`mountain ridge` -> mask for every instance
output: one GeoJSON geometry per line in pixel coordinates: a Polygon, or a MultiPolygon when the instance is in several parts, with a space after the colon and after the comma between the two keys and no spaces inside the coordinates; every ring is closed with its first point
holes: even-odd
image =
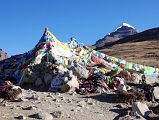
{"type": "Polygon", "coordinates": [[[130,42],[140,42],[145,41],[149,40],[147,41],[152,40],[150,41],[155,40],[159,40],[159,27],[155,27],[157,28],[152,28],[136,34],[128,36],[124,38],[117,41],[113,42],[107,44],[102,47],[97,47],[96,50],[98,50],[108,47],[110,47],[116,44],[120,44],[130,42]]]}
{"type": "Polygon", "coordinates": [[[107,44],[109,44],[113,42],[118,41],[120,39],[124,38],[128,36],[133,35],[139,32],[135,29],[135,28],[130,25],[126,23],[124,23],[118,27],[117,28],[116,30],[110,33],[109,33],[105,36],[104,37],[104,38],[97,40],[95,44],[92,46],[96,48],[102,47],[107,44]]]}

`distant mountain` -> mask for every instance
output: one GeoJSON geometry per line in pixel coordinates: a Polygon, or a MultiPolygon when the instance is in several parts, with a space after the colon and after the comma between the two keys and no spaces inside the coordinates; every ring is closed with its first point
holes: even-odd
{"type": "Polygon", "coordinates": [[[108,47],[110,47],[116,44],[120,44],[130,42],[137,42],[148,41],[157,40],[158,42],[159,38],[159,26],[158,28],[154,28],[150,29],[147,30],[133,35],[129,36],[126,37],[117,41],[112,42],[108,44],[105,44],[104,46],[96,48],[98,50],[108,47]]]}
{"type": "Polygon", "coordinates": [[[97,47],[98,51],[106,53],[111,56],[117,57],[118,58],[125,59],[126,61],[130,61],[136,63],[146,65],[155,67],[159,67],[159,31],[159,27],[157,28],[153,28],[127,37],[111,43],[99,48],[98,49],[97,47]]]}
{"type": "Polygon", "coordinates": [[[136,29],[130,25],[126,23],[123,23],[122,25],[118,27],[115,31],[110,33],[103,38],[98,40],[93,46],[93,48],[99,48],[111,43],[123,38],[127,37],[128,36],[133,35],[137,33],[138,33],[136,29]]]}
{"type": "Polygon", "coordinates": [[[2,49],[0,49],[0,61],[4,60],[4,59],[8,58],[8,56],[6,52],[2,51],[2,49]]]}

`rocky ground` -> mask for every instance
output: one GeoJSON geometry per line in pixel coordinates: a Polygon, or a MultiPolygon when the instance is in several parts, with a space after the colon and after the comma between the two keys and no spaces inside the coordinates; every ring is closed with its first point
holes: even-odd
{"type": "MultiPolygon", "coordinates": [[[[75,94],[74,92],[64,93],[59,93],[45,92],[35,91],[30,89],[26,90],[23,89],[24,96],[24,100],[20,102],[7,102],[3,105],[0,106],[1,111],[0,114],[0,120],[11,120],[18,119],[22,118],[28,120],[32,120],[40,118],[47,120],[52,119],[48,117],[53,117],[53,119],[64,120],[94,120],[109,120],[118,119],[120,115],[121,116],[127,114],[127,110],[128,109],[115,107],[116,106],[121,103],[117,103],[117,98],[116,94],[110,93],[112,94],[105,94],[107,93],[101,94],[83,95],[75,94]]],[[[125,104],[123,104],[126,108],[125,104]]]]}
{"type": "MultiPolygon", "coordinates": [[[[136,119],[138,120],[142,120],[145,118],[139,117],[139,118],[132,116],[131,108],[131,104],[121,103],[117,94],[113,92],[98,94],[81,95],[77,94],[74,92],[62,93],[44,92],[36,90],[36,91],[32,89],[22,89],[23,91],[23,98],[21,101],[17,101],[11,102],[7,101],[3,104],[0,104],[0,120],[17,120],[21,119],[30,120],[35,120],[39,119],[46,120],[82,120],[132,120],[136,119]]],[[[159,105],[158,103],[146,102],[147,105],[150,109],[150,107],[159,105]]],[[[156,114],[159,114],[159,110],[158,113],[156,114]]]]}

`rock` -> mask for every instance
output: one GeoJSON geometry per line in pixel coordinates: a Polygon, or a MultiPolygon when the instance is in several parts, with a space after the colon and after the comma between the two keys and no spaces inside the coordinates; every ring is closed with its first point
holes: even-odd
{"type": "Polygon", "coordinates": [[[69,72],[67,69],[67,71],[63,73],[59,73],[51,83],[51,86],[50,90],[53,91],[59,91],[63,93],[64,93],[76,88],[79,88],[79,84],[77,78],[77,76],[73,75],[72,71],[70,70],[69,72]]]}
{"type": "Polygon", "coordinates": [[[60,97],[62,95],[59,93],[55,93],[56,96],[60,97]]]}
{"type": "Polygon", "coordinates": [[[34,110],[38,109],[34,106],[29,106],[25,107],[22,107],[23,110],[34,110]]]}
{"type": "Polygon", "coordinates": [[[95,103],[90,99],[88,99],[87,102],[88,105],[94,105],[95,103]]]}
{"type": "Polygon", "coordinates": [[[69,75],[72,79],[67,82],[68,85],[72,88],[79,88],[79,83],[76,76],[74,74],[73,76],[73,71],[70,70],[69,73],[69,75]]]}
{"type": "Polygon", "coordinates": [[[37,95],[32,95],[31,97],[27,97],[26,99],[31,100],[40,100],[40,97],[37,95]]]}
{"type": "Polygon", "coordinates": [[[119,86],[117,88],[118,91],[122,93],[123,91],[127,92],[126,85],[125,87],[124,81],[121,77],[121,80],[119,86]]]}
{"type": "Polygon", "coordinates": [[[35,82],[35,86],[37,87],[43,85],[42,79],[41,78],[37,78],[37,80],[35,82]]]}
{"type": "Polygon", "coordinates": [[[69,69],[73,71],[73,74],[79,78],[83,78],[87,79],[89,75],[89,71],[83,66],[77,63],[74,63],[74,66],[71,66],[69,69]]]}
{"type": "Polygon", "coordinates": [[[158,106],[158,103],[156,101],[155,103],[151,101],[146,103],[149,108],[153,108],[158,106]]]}
{"type": "Polygon", "coordinates": [[[7,107],[5,106],[9,106],[8,105],[7,101],[3,101],[5,102],[0,102],[0,106],[7,107]]]}
{"type": "Polygon", "coordinates": [[[155,99],[159,100],[159,94],[158,90],[159,92],[159,87],[154,87],[154,91],[153,91],[155,99]]]}
{"type": "Polygon", "coordinates": [[[132,81],[131,82],[135,84],[139,84],[140,79],[141,81],[141,76],[138,75],[140,74],[135,73],[134,72],[131,76],[132,81]]]}
{"type": "Polygon", "coordinates": [[[67,98],[67,103],[72,103],[72,100],[68,99],[67,98]]]}
{"type": "Polygon", "coordinates": [[[78,102],[78,105],[82,105],[80,106],[85,105],[86,105],[86,102],[83,100],[82,100],[78,102]]]}
{"type": "Polygon", "coordinates": [[[137,116],[140,115],[145,118],[151,113],[151,112],[148,107],[145,103],[138,102],[134,102],[132,105],[132,109],[136,116],[137,114],[137,116]]]}
{"type": "Polygon", "coordinates": [[[52,120],[53,118],[54,117],[50,114],[44,111],[41,111],[37,113],[29,116],[31,118],[33,118],[45,120],[52,120]]]}
{"type": "Polygon", "coordinates": [[[26,118],[26,116],[22,115],[18,115],[20,116],[16,117],[16,119],[23,120],[27,119],[26,118]]]}
{"type": "Polygon", "coordinates": [[[77,112],[77,109],[71,109],[71,111],[77,112]]]}
{"type": "Polygon", "coordinates": [[[88,105],[94,105],[96,103],[90,102],[89,101],[88,105]]]}
{"type": "Polygon", "coordinates": [[[148,119],[151,120],[149,119],[155,120],[159,120],[159,115],[152,113],[151,112],[148,116],[148,119]]]}
{"type": "Polygon", "coordinates": [[[98,86],[95,91],[95,93],[105,93],[107,91],[102,87],[98,86]]]}
{"type": "Polygon", "coordinates": [[[23,109],[21,107],[17,106],[13,106],[12,109],[18,110],[23,109]]]}
{"type": "Polygon", "coordinates": [[[28,101],[22,97],[20,98],[13,101],[15,102],[17,102],[28,101]]]}
{"type": "Polygon", "coordinates": [[[80,105],[77,106],[84,108],[86,106],[84,105],[78,104],[80,105]]]}
{"type": "Polygon", "coordinates": [[[117,120],[147,120],[145,119],[141,116],[136,116],[136,117],[128,115],[121,117],[117,120]]]}
{"type": "Polygon", "coordinates": [[[117,120],[134,120],[131,116],[127,115],[125,116],[121,117],[117,120]]]}
{"type": "Polygon", "coordinates": [[[76,92],[72,91],[71,91],[67,93],[70,95],[73,96],[77,95],[76,94],[76,92]]]}
{"type": "Polygon", "coordinates": [[[49,93],[46,97],[54,98],[54,96],[49,93]]]}
{"type": "Polygon", "coordinates": [[[28,78],[28,83],[31,84],[35,83],[38,76],[33,72],[32,71],[32,75],[28,78]]]}
{"type": "Polygon", "coordinates": [[[46,85],[49,85],[50,84],[52,79],[53,79],[51,74],[46,73],[44,76],[44,81],[46,85]]]}
{"type": "Polygon", "coordinates": [[[60,111],[56,111],[51,113],[50,114],[55,118],[60,118],[62,116],[62,112],[60,111]]]}
{"type": "Polygon", "coordinates": [[[60,97],[61,100],[65,100],[66,98],[63,96],[60,97]]]}
{"type": "Polygon", "coordinates": [[[52,100],[59,103],[61,101],[58,99],[54,99],[52,100]]]}
{"type": "Polygon", "coordinates": [[[88,106],[84,107],[88,110],[90,110],[90,107],[88,106]]]}
{"type": "Polygon", "coordinates": [[[68,92],[71,88],[71,86],[67,84],[65,84],[61,86],[60,91],[63,93],[68,92]]]}
{"type": "Polygon", "coordinates": [[[159,82],[158,78],[147,76],[146,77],[146,83],[149,84],[155,83],[159,83],[159,82]]]}
{"type": "Polygon", "coordinates": [[[63,106],[62,105],[58,105],[58,107],[62,108],[63,106]]]}
{"type": "Polygon", "coordinates": [[[94,112],[97,114],[101,116],[104,116],[104,114],[100,112],[94,112]]]}
{"type": "Polygon", "coordinates": [[[150,107],[150,108],[153,112],[154,113],[159,115],[159,104],[158,103],[155,105],[150,107]]]}
{"type": "Polygon", "coordinates": [[[4,92],[2,92],[4,91],[0,92],[0,97],[4,99],[5,100],[15,101],[21,98],[22,96],[22,90],[19,86],[11,85],[13,84],[9,81],[7,81],[1,85],[2,89],[5,89],[3,90],[8,89],[4,92]]]}
{"type": "Polygon", "coordinates": [[[8,58],[8,56],[6,52],[4,52],[1,48],[0,50],[0,61],[1,61],[8,58]]]}
{"type": "Polygon", "coordinates": [[[66,116],[67,118],[71,118],[71,117],[68,113],[66,116]]]}
{"type": "Polygon", "coordinates": [[[82,100],[80,101],[79,101],[77,106],[82,107],[82,108],[86,106],[84,105],[88,104],[83,100],[82,100]]]}
{"type": "Polygon", "coordinates": [[[113,107],[121,108],[124,108],[124,105],[123,104],[119,104],[113,107]]]}
{"type": "Polygon", "coordinates": [[[147,120],[141,116],[136,116],[134,117],[138,120],[147,120]]]}

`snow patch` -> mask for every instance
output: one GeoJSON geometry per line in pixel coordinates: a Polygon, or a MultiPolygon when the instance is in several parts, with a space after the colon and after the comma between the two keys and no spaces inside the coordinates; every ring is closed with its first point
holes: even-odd
{"type": "Polygon", "coordinates": [[[126,26],[130,28],[135,29],[135,28],[127,23],[121,23],[123,24],[114,31],[116,31],[122,27],[122,26],[126,26]]]}
{"type": "Polygon", "coordinates": [[[134,27],[126,23],[123,23],[122,26],[125,26],[135,29],[134,27]]]}

